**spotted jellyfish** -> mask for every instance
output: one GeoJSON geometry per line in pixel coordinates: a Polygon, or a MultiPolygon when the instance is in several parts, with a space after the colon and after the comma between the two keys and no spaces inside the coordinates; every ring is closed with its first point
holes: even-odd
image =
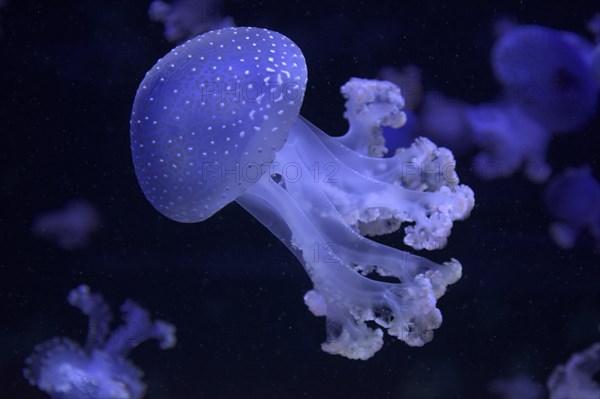
{"type": "Polygon", "coordinates": [[[441,265],[365,238],[394,232],[404,226],[404,244],[416,249],[438,249],[445,245],[454,221],[467,218],[475,201],[471,188],[459,184],[452,153],[421,137],[408,148],[398,149],[392,158],[369,157],[373,146],[382,145],[381,127],[387,125],[398,127],[406,120],[402,108],[404,101],[398,87],[388,82],[352,79],[342,87],[350,129],[343,137],[331,137],[299,115],[307,82],[306,60],[297,45],[280,33],[253,27],[236,27],[207,32],[175,48],[151,68],[139,86],[133,106],[130,136],[135,173],[146,198],[163,215],[178,222],[193,223],[205,220],[234,200],[276,235],[302,263],[315,286],[303,299],[314,315],[327,317],[327,338],[321,349],[353,359],[368,359],[383,346],[383,329],[414,347],[430,341],[443,320],[436,302],[461,275],[461,265],[455,258],[441,265]],[[371,278],[375,273],[389,278],[384,282],[371,278]]]}

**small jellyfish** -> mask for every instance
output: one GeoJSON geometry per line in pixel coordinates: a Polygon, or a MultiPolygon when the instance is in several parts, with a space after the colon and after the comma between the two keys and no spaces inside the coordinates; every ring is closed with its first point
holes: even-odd
{"type": "Polygon", "coordinates": [[[33,223],[32,230],[34,235],[43,239],[57,243],[61,248],[69,250],[86,247],[88,245],[92,235],[100,229],[100,217],[96,208],[87,201],[82,199],[76,199],[68,202],[62,209],[52,212],[36,216],[33,223]]]}
{"type": "Polygon", "coordinates": [[[600,249],[600,183],[593,177],[590,166],[585,166],[578,168],[569,168],[552,179],[545,190],[545,203],[551,215],[555,220],[550,227],[550,233],[554,241],[559,247],[567,249],[573,247],[578,237],[584,230],[588,229],[596,242],[596,246],[600,249]]]}
{"type": "Polygon", "coordinates": [[[399,87],[405,102],[403,110],[405,115],[406,121],[401,127],[383,126],[382,133],[385,140],[386,156],[393,156],[397,150],[409,146],[418,137],[422,135],[421,130],[421,124],[417,115],[416,110],[422,101],[423,93],[421,78],[421,70],[412,64],[399,69],[391,66],[382,67],[378,73],[377,78],[381,80],[388,81],[399,87]]]}
{"type": "Polygon", "coordinates": [[[600,44],[600,13],[595,13],[590,20],[587,25],[588,31],[593,34],[594,38],[594,41],[597,45],[600,44]]]}
{"type": "Polygon", "coordinates": [[[438,92],[428,92],[425,96],[420,114],[421,130],[421,134],[427,137],[438,144],[450,149],[456,154],[464,154],[471,150],[474,144],[471,135],[471,129],[468,123],[466,113],[468,104],[456,99],[449,98],[438,92]]]}
{"type": "Polygon", "coordinates": [[[466,108],[465,117],[471,132],[473,141],[481,151],[475,158],[473,162],[474,173],[482,179],[491,180],[512,175],[516,171],[522,168],[526,177],[535,182],[544,182],[550,175],[551,169],[546,160],[546,153],[550,135],[543,127],[512,103],[493,103],[491,104],[483,104],[466,108]]]}
{"type": "Polygon", "coordinates": [[[590,63],[593,75],[599,87],[600,85],[600,13],[596,13],[591,19],[588,23],[588,29],[594,36],[595,47],[592,51],[590,58],[590,63]]]}
{"type": "Polygon", "coordinates": [[[556,367],[548,379],[547,384],[550,399],[587,399],[600,398],[600,385],[594,378],[600,370],[600,343],[596,343],[582,352],[574,354],[564,365],[560,365],[556,367]]]}
{"type": "Polygon", "coordinates": [[[499,14],[492,22],[492,28],[491,30],[494,37],[497,38],[505,34],[514,28],[519,26],[517,19],[514,15],[506,14],[499,14]]]}
{"type": "Polygon", "coordinates": [[[109,335],[112,315],[108,306],[101,295],[91,292],[88,286],[82,285],[70,291],[68,298],[70,304],[80,309],[89,319],[88,335],[84,347],[68,338],[58,337],[36,346],[35,351],[27,360],[24,375],[32,385],[47,393],[54,399],[138,399],[144,397],[146,386],[142,379],[143,373],[132,364],[127,358],[130,351],[143,342],[152,339],[158,340],[162,349],[172,348],[176,342],[174,326],[161,320],[152,321],[148,312],[133,301],[127,300],[121,307],[124,323],[109,335]]]}
{"type": "Polygon", "coordinates": [[[597,104],[598,86],[593,78],[590,68],[572,37],[549,28],[535,25],[522,25],[509,30],[497,40],[492,51],[492,64],[496,77],[503,87],[507,101],[517,104],[526,114],[534,119],[550,132],[567,132],[581,128],[593,117],[597,104]]]}
{"type": "Polygon", "coordinates": [[[519,374],[508,378],[499,378],[492,381],[488,386],[488,390],[496,397],[500,399],[541,399],[546,396],[546,392],[544,386],[538,383],[525,374],[519,374]]]}

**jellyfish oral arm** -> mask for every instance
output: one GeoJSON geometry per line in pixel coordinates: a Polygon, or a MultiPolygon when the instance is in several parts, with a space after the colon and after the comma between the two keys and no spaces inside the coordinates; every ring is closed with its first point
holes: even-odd
{"type": "MultiPolygon", "coordinates": [[[[324,141],[329,137],[319,136],[302,119],[298,119],[291,130],[287,143],[278,153],[274,163],[280,173],[265,174],[236,201],[282,240],[301,262],[312,280],[315,288],[306,296],[309,307],[319,300],[320,315],[327,316],[327,340],[322,346],[324,351],[354,359],[369,359],[382,345],[382,330],[369,328],[364,322],[372,320],[393,335],[413,346],[420,346],[432,339],[433,331],[441,325],[441,313],[436,307],[436,300],[444,294],[446,287],[461,278],[461,265],[455,260],[439,265],[408,253],[376,243],[362,236],[346,219],[340,211],[359,204],[365,207],[390,207],[404,204],[435,203],[438,193],[416,192],[396,186],[396,204],[391,203],[391,185],[360,174],[352,170],[328,150],[324,141]],[[315,179],[314,166],[327,163],[338,165],[337,175],[315,179]],[[330,186],[342,186],[344,181],[346,186],[341,192],[350,199],[370,190],[380,190],[381,197],[377,192],[363,195],[374,199],[342,203],[340,190],[330,186]],[[397,283],[377,281],[366,277],[370,273],[397,278],[397,283]],[[287,179],[291,164],[294,169],[294,179],[287,179]],[[354,187],[355,193],[349,192],[349,187],[354,187]]],[[[333,146],[342,144],[328,143],[333,146]]]]}

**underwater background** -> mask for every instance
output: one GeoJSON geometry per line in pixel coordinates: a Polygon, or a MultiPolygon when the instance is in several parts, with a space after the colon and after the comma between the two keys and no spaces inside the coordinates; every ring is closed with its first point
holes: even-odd
{"type": "MultiPolygon", "coordinates": [[[[326,354],[318,347],[325,338],[324,320],[309,313],[301,297],[313,286],[296,259],[277,238],[234,202],[203,223],[180,224],[163,217],[148,203],[138,184],[131,159],[129,124],[134,95],[146,71],[176,45],[164,38],[162,25],[148,18],[149,1],[28,1],[8,0],[0,10],[1,105],[3,146],[0,179],[2,190],[0,285],[0,398],[46,398],[47,394],[30,385],[23,375],[25,361],[37,344],[59,335],[83,342],[88,321],[65,300],[70,290],[83,283],[103,295],[114,311],[128,297],[177,328],[177,346],[160,352],[155,342],[144,343],[129,358],[144,372],[148,398],[489,398],[492,381],[523,375],[543,386],[555,367],[600,339],[600,263],[597,243],[589,232],[581,235],[571,249],[557,247],[548,230],[553,220],[544,200],[546,185],[530,181],[520,173],[491,181],[481,179],[471,170],[475,149],[456,155],[458,176],[475,192],[476,204],[468,220],[456,223],[445,249],[420,254],[438,263],[454,257],[462,263],[463,275],[438,302],[445,321],[424,347],[411,347],[388,336],[381,351],[365,362],[326,354]],[[60,209],[71,201],[82,199],[93,206],[89,240],[81,244],[64,243],[35,233],[39,216],[60,209]]],[[[587,36],[586,24],[600,9],[592,1],[443,2],[225,1],[220,13],[232,17],[236,25],[268,28],[290,37],[303,51],[310,75],[301,114],[331,135],[341,135],[348,129],[339,88],[351,77],[376,78],[383,66],[418,65],[424,88],[473,104],[491,100],[500,92],[489,61],[494,38],[492,26],[502,17],[587,36]]],[[[570,167],[588,165],[591,175],[600,177],[600,119],[596,110],[588,123],[574,131],[552,137],[546,155],[555,175],[570,167]]],[[[408,251],[398,233],[375,239],[408,251]]]]}

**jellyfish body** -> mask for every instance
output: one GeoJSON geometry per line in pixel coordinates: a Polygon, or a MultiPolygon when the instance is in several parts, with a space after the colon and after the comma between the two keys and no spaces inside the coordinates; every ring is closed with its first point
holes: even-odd
{"type": "Polygon", "coordinates": [[[166,349],[175,346],[175,326],[160,320],[152,322],[147,311],[128,299],[121,307],[125,323],[109,335],[109,327],[112,317],[109,307],[101,296],[90,291],[89,287],[82,285],[69,292],[68,303],[78,308],[89,317],[89,328],[86,342],[83,347],[68,338],[58,337],[36,346],[35,351],[26,361],[27,367],[23,373],[31,384],[46,392],[54,399],[103,399],[108,398],[131,399],[143,398],[147,387],[142,379],[143,373],[127,360],[128,353],[135,347],[146,340],[159,339],[161,348],[166,349]]]}
{"type": "Polygon", "coordinates": [[[600,370],[600,343],[596,343],[581,352],[573,354],[567,362],[556,367],[548,379],[546,384],[549,394],[549,399],[576,398],[596,398],[600,397],[600,385],[595,377],[600,370]]]}
{"type": "Polygon", "coordinates": [[[585,229],[589,229],[596,242],[596,246],[600,249],[600,183],[593,177],[589,165],[578,168],[569,168],[554,178],[548,185],[545,191],[545,200],[547,208],[554,220],[550,227],[550,233],[556,244],[563,248],[572,248],[575,244],[577,238],[585,229]]]}
{"type": "Polygon", "coordinates": [[[87,201],[82,199],[76,199],[68,202],[62,209],[36,216],[32,226],[32,233],[38,237],[55,242],[62,248],[67,250],[86,247],[89,243],[91,237],[100,227],[101,222],[99,213],[93,205],[87,201]]]}
{"type": "Polygon", "coordinates": [[[492,51],[492,64],[496,77],[503,86],[507,100],[519,105],[528,114],[550,132],[566,132],[580,128],[592,118],[597,104],[598,86],[594,79],[589,66],[573,39],[559,31],[536,25],[524,25],[511,29],[497,40],[492,51]]]}
{"type": "Polygon", "coordinates": [[[488,391],[494,395],[494,397],[501,399],[541,399],[545,397],[545,391],[544,387],[535,381],[529,376],[525,374],[519,374],[508,378],[498,378],[492,381],[488,385],[488,391]]]}
{"type": "Polygon", "coordinates": [[[461,155],[467,153],[472,150],[473,144],[473,140],[470,135],[471,131],[467,121],[466,112],[468,105],[461,101],[447,97],[440,93],[434,92],[430,92],[425,94],[420,116],[422,132],[429,138],[437,144],[448,148],[456,154],[461,155]]]}
{"type": "Polygon", "coordinates": [[[235,25],[232,17],[222,15],[222,2],[219,0],[177,0],[167,3],[160,0],[154,0],[150,5],[148,12],[151,20],[156,21],[161,21],[164,25],[164,36],[170,42],[181,42],[208,31],[218,29],[235,25]]]}
{"type": "Polygon", "coordinates": [[[382,329],[366,326],[370,319],[409,345],[422,345],[432,339],[433,330],[441,325],[441,314],[435,303],[448,286],[461,278],[461,264],[454,259],[442,265],[364,238],[398,231],[404,223],[404,243],[414,248],[431,250],[444,247],[454,221],[466,218],[473,206],[473,192],[458,182],[451,152],[421,138],[389,158],[377,158],[368,155],[381,152],[383,125],[399,127],[405,120],[401,91],[392,83],[352,78],[341,90],[347,100],[345,116],[351,125],[346,135],[334,139],[298,115],[306,82],[306,66],[300,49],[282,34],[258,28],[229,28],[205,34],[174,49],[149,72],[137,91],[131,123],[131,146],[138,180],[148,200],[164,215],[177,221],[190,222],[204,220],[234,199],[278,237],[303,264],[315,287],[304,298],[314,315],[327,317],[328,340],[321,346],[325,351],[355,359],[367,359],[382,347],[382,329]],[[261,94],[256,98],[225,96],[235,84],[243,88],[251,87],[261,94]],[[372,272],[397,279],[396,283],[376,281],[365,276],[372,272]],[[220,91],[201,97],[206,84],[221,83],[220,91]],[[209,165],[209,173],[201,165],[209,165]]]}
{"type": "Polygon", "coordinates": [[[552,171],[546,160],[546,153],[551,134],[538,123],[530,117],[518,106],[510,102],[506,103],[500,102],[467,107],[465,113],[473,141],[481,150],[473,162],[474,173],[481,178],[487,180],[510,176],[519,169],[523,169],[524,175],[533,181],[540,183],[546,180],[552,171]]]}

